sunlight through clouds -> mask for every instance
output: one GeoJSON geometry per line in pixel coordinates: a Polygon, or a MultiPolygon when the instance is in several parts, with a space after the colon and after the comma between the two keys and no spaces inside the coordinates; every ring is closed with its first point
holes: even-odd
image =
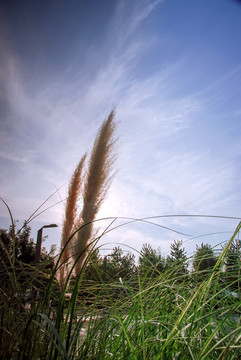
{"type": "MultiPolygon", "coordinates": [[[[26,19],[26,29],[18,25],[19,15],[6,8],[8,19],[2,26],[6,28],[0,41],[4,55],[0,61],[0,77],[2,84],[0,90],[0,125],[1,195],[9,204],[15,216],[22,221],[54,191],[64,185],[53,197],[49,205],[59,203],[38,218],[39,222],[62,222],[64,202],[57,203],[66,198],[68,182],[75,167],[81,156],[90,149],[99,126],[112,109],[116,108],[119,137],[116,168],[117,172],[107,198],[100,212],[100,217],[111,216],[143,217],[170,213],[175,214],[216,214],[232,216],[239,216],[240,192],[240,114],[241,68],[236,47],[222,60],[223,53],[221,47],[212,50],[211,41],[223,42],[223,47],[230,47],[229,39],[221,39],[221,34],[208,34],[212,27],[203,30],[203,42],[199,44],[192,32],[198,35],[202,29],[196,28],[187,12],[177,19],[178,2],[144,0],[131,2],[119,1],[115,4],[108,2],[99,14],[83,4],[78,5],[80,20],[70,5],[66,5],[73,18],[73,26],[55,5],[46,5],[50,12],[57,13],[51,24],[43,15],[43,24],[37,29],[34,23],[38,13],[32,3],[30,10],[32,17],[26,19]],[[63,35],[64,31],[57,32],[64,24],[69,32],[63,35]],[[206,43],[209,51],[199,55],[206,43]],[[28,33],[27,26],[33,30],[33,37],[28,33]],[[53,35],[46,39],[46,31],[53,35]],[[189,42],[189,51],[183,51],[189,42]],[[103,25],[98,28],[95,22],[103,25]]],[[[189,225],[198,233],[203,229],[198,227],[204,220],[195,219],[193,227],[187,219],[172,219],[182,229],[189,225]]],[[[219,16],[213,20],[220,25],[227,9],[236,17],[235,9],[224,4],[219,16]]],[[[157,237],[151,230],[143,236],[155,245],[157,237]]],[[[205,10],[193,12],[193,19],[198,16],[205,18],[209,5],[205,4],[205,10]]],[[[234,36],[236,27],[240,27],[234,18],[235,27],[226,28],[230,37],[234,36]]],[[[0,215],[5,222],[7,215],[5,209],[1,206],[0,215]]],[[[165,233],[163,240],[168,242],[174,237],[165,233]]],[[[123,241],[123,234],[115,235],[116,241],[123,241]]],[[[127,243],[134,234],[130,231],[126,235],[127,243]]],[[[141,231],[135,230],[142,241],[141,231]]]]}

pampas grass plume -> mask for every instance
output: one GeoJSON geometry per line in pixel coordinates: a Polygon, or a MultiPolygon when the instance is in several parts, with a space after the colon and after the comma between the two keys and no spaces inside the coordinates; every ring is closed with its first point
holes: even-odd
{"type": "Polygon", "coordinates": [[[62,287],[65,282],[66,274],[67,270],[68,262],[71,256],[72,251],[71,246],[73,245],[71,240],[69,241],[70,237],[75,229],[74,228],[75,224],[77,220],[77,213],[78,209],[77,206],[77,202],[80,196],[81,192],[81,186],[83,181],[82,178],[83,169],[86,157],[86,153],[80,161],[76,168],[72,177],[69,185],[68,196],[66,203],[65,212],[65,216],[63,224],[62,232],[61,245],[61,249],[65,248],[63,252],[61,257],[61,261],[62,265],[60,269],[60,283],[62,287]],[[67,242],[69,244],[66,246],[67,242]]]}
{"type": "Polygon", "coordinates": [[[76,256],[81,255],[76,266],[76,273],[78,274],[82,267],[87,254],[87,248],[92,235],[93,235],[93,223],[104,199],[111,182],[112,176],[111,178],[110,174],[115,158],[114,149],[115,141],[113,137],[116,126],[114,119],[115,113],[113,110],[107,119],[105,120],[100,128],[95,140],[90,159],[86,176],[86,180],[83,191],[83,208],[79,220],[80,225],[89,224],[83,227],[76,238],[76,256]]]}

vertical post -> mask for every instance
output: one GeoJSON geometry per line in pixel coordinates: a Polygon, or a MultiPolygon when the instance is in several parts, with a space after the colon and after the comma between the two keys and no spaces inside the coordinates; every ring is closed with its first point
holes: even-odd
{"type": "Polygon", "coordinates": [[[42,234],[43,228],[50,228],[57,227],[59,226],[55,224],[51,224],[49,225],[45,225],[41,227],[38,231],[37,236],[36,253],[35,257],[35,261],[38,262],[40,261],[41,248],[42,244],[42,234]]]}
{"type": "Polygon", "coordinates": [[[106,282],[106,274],[107,260],[107,256],[105,256],[103,262],[103,281],[106,282]]]}
{"type": "Polygon", "coordinates": [[[41,246],[42,244],[42,235],[43,227],[39,229],[37,235],[37,241],[36,248],[35,261],[38,262],[40,261],[41,246]]]}

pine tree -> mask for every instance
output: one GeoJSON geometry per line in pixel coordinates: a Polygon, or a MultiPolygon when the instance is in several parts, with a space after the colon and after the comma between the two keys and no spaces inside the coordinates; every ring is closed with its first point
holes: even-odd
{"type": "Polygon", "coordinates": [[[165,259],[158,250],[152,248],[150,244],[145,243],[142,247],[139,258],[139,273],[143,276],[150,276],[152,277],[157,276],[165,270],[165,259]]]}
{"type": "Polygon", "coordinates": [[[169,268],[169,267],[176,270],[177,271],[182,275],[187,274],[188,270],[187,271],[188,266],[186,252],[185,250],[182,246],[182,240],[174,240],[174,241],[170,246],[170,250],[171,248],[170,254],[167,258],[167,262],[166,267],[169,268]]]}
{"type": "Polygon", "coordinates": [[[217,261],[217,259],[211,246],[207,244],[202,243],[200,247],[196,246],[196,250],[193,261],[193,268],[195,273],[200,280],[201,280],[209,275],[215,265],[217,261]]]}
{"type": "Polygon", "coordinates": [[[231,245],[228,251],[225,262],[225,272],[224,277],[227,285],[228,284],[229,284],[231,289],[240,292],[241,290],[241,240],[236,239],[231,245]]]}

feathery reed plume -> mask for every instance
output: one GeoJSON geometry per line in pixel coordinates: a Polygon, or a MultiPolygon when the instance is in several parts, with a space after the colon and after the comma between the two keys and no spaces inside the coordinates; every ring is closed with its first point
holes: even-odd
{"type": "Polygon", "coordinates": [[[63,263],[60,269],[60,283],[63,288],[66,276],[66,272],[69,260],[72,252],[71,248],[73,241],[69,241],[68,245],[65,247],[68,241],[74,230],[74,226],[77,219],[77,201],[80,195],[81,190],[82,176],[83,169],[86,157],[86,153],[80,161],[73,174],[69,185],[67,202],[66,200],[65,216],[63,224],[61,243],[61,249],[65,248],[61,257],[61,263],[63,263]]]}
{"type": "Polygon", "coordinates": [[[77,242],[75,247],[76,251],[75,256],[77,257],[82,253],[77,264],[75,270],[77,274],[80,272],[87,254],[87,247],[93,233],[93,222],[97,214],[104,199],[111,182],[112,176],[111,178],[110,173],[115,157],[113,152],[113,148],[116,140],[113,140],[113,136],[116,126],[114,119],[115,113],[113,110],[107,119],[105,120],[100,128],[95,140],[91,155],[88,168],[86,180],[83,191],[83,208],[79,220],[80,225],[88,224],[79,231],[75,241],[77,242]]]}

